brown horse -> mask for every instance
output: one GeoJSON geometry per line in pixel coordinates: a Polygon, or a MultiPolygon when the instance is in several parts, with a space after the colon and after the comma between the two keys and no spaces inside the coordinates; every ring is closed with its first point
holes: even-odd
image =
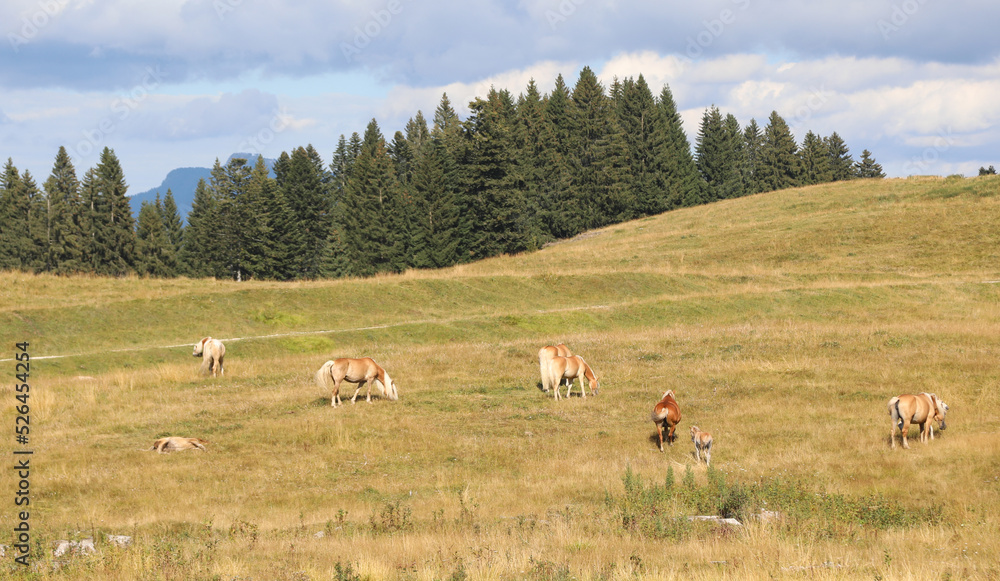
{"type": "Polygon", "coordinates": [[[664,437],[663,433],[664,429],[668,429],[667,438],[668,445],[672,445],[677,424],[681,421],[681,413],[677,402],[674,396],[673,390],[668,390],[664,393],[660,402],[655,405],[651,414],[651,419],[656,426],[658,432],[660,452],[664,452],[663,445],[664,437]]]}
{"type": "Polygon", "coordinates": [[[339,394],[341,381],[358,384],[350,403],[355,403],[356,398],[363,385],[367,384],[366,402],[371,403],[371,386],[373,382],[377,384],[383,396],[393,401],[398,400],[398,391],[395,383],[385,370],[372,359],[366,358],[344,358],[328,361],[316,372],[315,377],[317,385],[322,388],[331,388],[332,381],[332,393],[331,406],[336,407],[342,403],[339,394]]]}
{"type": "Polygon", "coordinates": [[[173,436],[158,439],[154,441],[153,446],[150,450],[155,450],[159,453],[162,453],[192,449],[199,449],[203,451],[207,451],[204,445],[210,442],[197,438],[179,437],[173,436]]]}
{"type": "Polygon", "coordinates": [[[890,434],[890,440],[891,448],[895,449],[895,433],[898,428],[901,432],[904,449],[908,449],[907,436],[911,422],[918,424],[920,428],[920,442],[925,443],[933,439],[933,421],[940,421],[940,430],[946,430],[945,416],[949,408],[939,397],[932,393],[922,393],[917,395],[906,394],[891,398],[888,403],[888,408],[892,421],[892,428],[890,434]]]}
{"type": "Polygon", "coordinates": [[[209,373],[214,377],[218,375],[224,375],[223,362],[225,354],[225,347],[221,341],[210,337],[206,337],[195,344],[192,355],[196,357],[203,357],[203,362],[200,368],[201,373],[205,375],[209,373]]]}
{"type": "Polygon", "coordinates": [[[539,360],[540,373],[542,381],[543,391],[547,392],[551,390],[551,373],[549,367],[552,358],[557,356],[568,357],[572,355],[570,349],[563,343],[553,346],[546,346],[540,349],[538,356],[539,360]]]}
{"type": "Polygon", "coordinates": [[[700,461],[700,456],[704,455],[707,467],[710,465],[711,451],[713,443],[713,439],[710,433],[702,431],[696,426],[691,426],[691,436],[692,440],[695,445],[696,455],[696,460],[700,461]]]}
{"type": "Polygon", "coordinates": [[[554,388],[555,399],[560,400],[560,386],[563,379],[567,379],[567,389],[566,398],[570,397],[574,380],[580,377],[580,389],[582,397],[586,397],[583,382],[585,377],[587,381],[591,395],[596,395],[599,390],[599,381],[592,369],[579,354],[567,357],[555,356],[549,361],[550,383],[554,388]]]}

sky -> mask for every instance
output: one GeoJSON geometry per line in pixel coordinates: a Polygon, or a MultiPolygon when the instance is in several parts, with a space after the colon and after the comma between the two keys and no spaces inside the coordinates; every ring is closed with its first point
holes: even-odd
{"type": "Polygon", "coordinates": [[[772,0],[635,1],[615,0],[363,0],[4,0],[0,8],[0,157],[44,183],[60,146],[67,147],[79,175],[97,164],[101,149],[111,146],[121,161],[132,194],[158,186],[171,168],[210,165],[238,151],[272,157],[310,143],[330,162],[340,135],[362,132],[373,117],[388,139],[420,110],[429,121],[445,92],[463,119],[469,102],[494,87],[519,95],[531,79],[547,94],[560,73],[571,88],[586,65],[609,87],[613,80],[642,75],[656,96],[668,85],[680,110],[692,148],[704,111],[713,104],[745,125],[753,118],[762,128],[773,110],[786,120],[799,144],[808,130],[825,137],[836,130],[857,160],[867,148],[889,176],[977,174],[979,167],[1000,164],[1000,4],[994,0],[772,0]]]}

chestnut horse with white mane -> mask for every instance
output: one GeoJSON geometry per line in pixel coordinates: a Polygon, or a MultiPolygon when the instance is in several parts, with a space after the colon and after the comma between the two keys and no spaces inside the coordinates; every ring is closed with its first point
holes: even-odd
{"type": "Polygon", "coordinates": [[[569,357],[555,356],[549,361],[550,384],[554,389],[556,401],[560,399],[560,386],[563,379],[567,379],[567,389],[566,398],[570,397],[574,380],[580,377],[580,389],[582,397],[586,397],[583,382],[585,377],[587,381],[591,395],[596,395],[599,390],[599,381],[592,369],[580,355],[574,355],[569,357]]]}
{"type": "Polygon", "coordinates": [[[207,336],[195,344],[192,355],[196,357],[204,357],[200,370],[202,374],[207,375],[209,372],[214,378],[218,375],[224,375],[223,363],[225,352],[225,347],[221,341],[207,336]]]}
{"type": "Polygon", "coordinates": [[[672,445],[675,434],[676,427],[681,419],[681,413],[677,402],[674,396],[674,390],[668,390],[664,393],[660,402],[655,405],[651,414],[651,419],[656,426],[659,439],[659,450],[663,453],[664,429],[668,430],[667,439],[668,445],[672,445]]]}
{"type": "Polygon", "coordinates": [[[572,355],[570,349],[563,343],[553,346],[549,345],[541,348],[538,355],[539,359],[540,373],[542,381],[543,391],[547,392],[551,390],[551,373],[549,367],[552,358],[557,356],[568,357],[572,355]]]}
{"type": "Polygon", "coordinates": [[[933,421],[940,421],[940,430],[946,430],[945,416],[949,408],[939,397],[932,393],[922,393],[917,395],[906,394],[891,398],[888,403],[888,408],[892,421],[892,428],[890,434],[891,448],[895,448],[895,433],[897,429],[901,430],[903,447],[908,450],[907,436],[911,422],[920,426],[920,442],[925,443],[933,438],[933,421]]]}
{"type": "Polygon", "coordinates": [[[341,382],[345,381],[358,384],[350,403],[354,404],[357,396],[363,385],[367,384],[366,402],[371,403],[371,383],[376,383],[382,395],[392,401],[398,400],[398,391],[395,383],[385,370],[372,359],[366,358],[344,358],[328,361],[316,372],[315,377],[317,385],[322,388],[332,388],[331,406],[336,407],[342,403],[339,394],[341,382]]]}

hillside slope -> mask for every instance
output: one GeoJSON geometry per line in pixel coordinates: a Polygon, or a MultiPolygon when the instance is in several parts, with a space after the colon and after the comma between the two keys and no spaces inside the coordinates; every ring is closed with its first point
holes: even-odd
{"type": "MultiPolygon", "coordinates": [[[[31,354],[32,533],[42,551],[33,579],[141,579],[766,579],[808,576],[833,579],[997,578],[1000,560],[1000,388],[1000,179],[855,181],[777,192],[683,210],[590,232],[540,251],[445,269],[369,279],[286,283],[0,275],[0,337],[9,345],[26,340],[31,354]],[[392,373],[400,399],[330,408],[331,393],[314,385],[313,374],[328,358],[370,355],[392,373]],[[922,445],[911,430],[910,450],[890,450],[886,402],[893,394],[934,391],[949,404],[948,429],[922,445]],[[600,393],[558,401],[540,390],[538,348],[563,341],[590,363],[600,378],[600,393]],[[660,454],[649,413],[666,389],[674,389],[683,413],[677,442],[660,454]],[[224,378],[200,378],[190,345],[206,334],[227,340],[224,378]],[[53,539],[95,537],[98,554],[70,561],[51,557],[53,539]],[[208,452],[149,453],[153,439],[169,435],[205,438],[208,452]],[[715,435],[711,470],[696,462],[687,432],[694,424],[715,435]],[[733,515],[746,525],[734,529],[688,521],[688,516],[733,515]],[[133,536],[128,549],[115,548],[106,535],[133,536]],[[769,523],[758,519],[762,508],[781,515],[769,523]]],[[[0,421],[14,427],[19,403],[10,381],[1,388],[0,421]]],[[[0,471],[0,490],[17,490],[16,471],[0,471]]],[[[16,514],[0,510],[0,528],[14,529],[16,514]]],[[[0,561],[0,577],[20,570],[0,561]]]]}

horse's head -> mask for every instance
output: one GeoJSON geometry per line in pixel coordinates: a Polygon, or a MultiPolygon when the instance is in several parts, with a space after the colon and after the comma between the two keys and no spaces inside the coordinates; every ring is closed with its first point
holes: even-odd
{"type": "Polygon", "coordinates": [[[203,356],[204,346],[206,342],[210,340],[210,337],[206,337],[194,345],[192,356],[199,357],[203,356]]]}
{"type": "Polygon", "coordinates": [[[935,411],[933,418],[936,421],[940,422],[939,430],[944,431],[946,428],[945,417],[948,410],[949,410],[949,406],[944,402],[935,394],[930,394],[931,398],[934,403],[935,411]]]}
{"type": "Polygon", "coordinates": [[[385,377],[385,384],[383,384],[383,392],[386,398],[392,401],[398,401],[398,390],[396,385],[393,379],[386,372],[385,377]]]}
{"type": "Polygon", "coordinates": [[[700,430],[697,426],[691,426],[690,432],[691,434],[692,440],[695,440],[697,433],[701,431],[700,430]]]}

